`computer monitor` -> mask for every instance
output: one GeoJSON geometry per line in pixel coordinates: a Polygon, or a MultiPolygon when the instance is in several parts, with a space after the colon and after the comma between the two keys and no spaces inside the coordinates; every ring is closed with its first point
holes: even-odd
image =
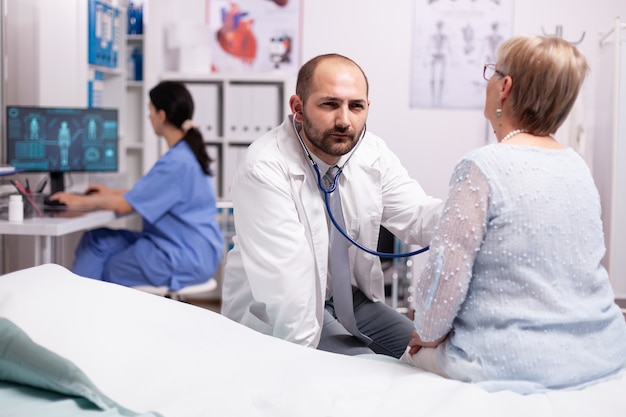
{"type": "Polygon", "coordinates": [[[46,172],[50,174],[50,189],[51,193],[65,190],[64,181],[64,174],[74,172],[114,172],[118,170],[118,109],[41,107],[37,106],[6,106],[6,137],[7,163],[24,172],[46,172]]]}

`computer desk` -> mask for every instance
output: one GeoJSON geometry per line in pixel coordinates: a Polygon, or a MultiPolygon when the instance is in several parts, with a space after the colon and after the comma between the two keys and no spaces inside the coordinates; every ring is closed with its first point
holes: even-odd
{"type": "Polygon", "coordinates": [[[63,211],[45,212],[43,217],[26,218],[20,223],[9,222],[8,220],[0,219],[0,235],[20,235],[39,236],[38,243],[35,248],[35,264],[37,265],[54,262],[61,263],[59,258],[58,241],[61,236],[80,231],[84,231],[110,223],[118,218],[114,211],[102,210],[87,211],[81,210],[70,209],[63,211]]]}

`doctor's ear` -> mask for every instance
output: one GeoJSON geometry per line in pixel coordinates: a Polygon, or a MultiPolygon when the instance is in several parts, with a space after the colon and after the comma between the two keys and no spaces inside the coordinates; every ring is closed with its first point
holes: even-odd
{"type": "Polygon", "coordinates": [[[290,99],[290,106],[293,113],[294,118],[296,118],[296,121],[300,121],[300,119],[302,116],[302,103],[298,95],[293,95],[290,99]]]}
{"type": "Polygon", "coordinates": [[[301,106],[298,106],[294,108],[295,111],[293,115],[294,119],[298,122],[302,122],[302,110],[301,106]]]}

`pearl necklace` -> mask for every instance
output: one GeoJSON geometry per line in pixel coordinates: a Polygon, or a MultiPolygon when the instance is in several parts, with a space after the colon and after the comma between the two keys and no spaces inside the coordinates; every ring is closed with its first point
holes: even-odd
{"type": "Polygon", "coordinates": [[[510,139],[514,136],[518,134],[525,133],[527,133],[527,130],[523,129],[517,129],[510,132],[504,137],[503,136],[502,140],[499,142],[502,143],[510,139]]]}

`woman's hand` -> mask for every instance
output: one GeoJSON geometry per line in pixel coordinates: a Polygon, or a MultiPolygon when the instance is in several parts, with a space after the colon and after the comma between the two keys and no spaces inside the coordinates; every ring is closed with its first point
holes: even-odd
{"type": "Polygon", "coordinates": [[[73,207],[96,207],[90,196],[72,193],[61,192],[57,192],[49,197],[50,200],[60,202],[68,206],[73,207]]]}
{"type": "Polygon", "coordinates": [[[127,190],[123,189],[114,189],[107,187],[103,185],[94,184],[89,186],[85,191],[85,195],[91,195],[95,194],[104,195],[120,195],[124,194],[127,190]]]}
{"type": "Polygon", "coordinates": [[[50,196],[50,200],[61,202],[68,206],[73,207],[94,208],[114,211],[118,214],[127,214],[134,210],[122,195],[127,191],[123,189],[113,189],[100,185],[90,185],[87,189],[84,194],[79,194],[62,192],[56,193],[50,196]]]}

